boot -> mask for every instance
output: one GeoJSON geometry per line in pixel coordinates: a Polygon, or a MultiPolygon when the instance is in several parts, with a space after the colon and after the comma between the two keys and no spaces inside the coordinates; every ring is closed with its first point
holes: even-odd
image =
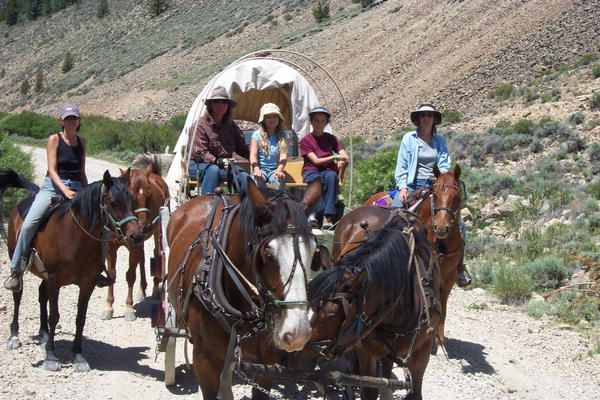
{"type": "Polygon", "coordinates": [[[99,269],[98,274],[96,278],[96,286],[100,288],[109,286],[114,284],[116,282],[112,278],[103,274],[105,272],[107,272],[105,264],[106,256],[106,249],[108,241],[109,234],[110,232],[105,228],[102,235],[101,250],[101,257],[99,265],[99,269]]]}
{"type": "Polygon", "coordinates": [[[466,266],[462,260],[458,267],[458,273],[456,281],[457,286],[460,287],[465,287],[470,285],[472,280],[471,281],[471,277],[466,268],[466,266]]]}
{"type": "Polygon", "coordinates": [[[24,257],[20,257],[19,264],[17,268],[11,268],[11,272],[9,278],[8,277],[4,283],[5,289],[10,290],[14,292],[20,292],[23,287],[23,274],[27,267],[28,260],[24,257]]]}
{"type": "Polygon", "coordinates": [[[23,275],[22,271],[18,268],[11,268],[11,272],[9,277],[5,280],[4,284],[4,288],[11,291],[16,292],[21,292],[23,285],[23,275]]]}

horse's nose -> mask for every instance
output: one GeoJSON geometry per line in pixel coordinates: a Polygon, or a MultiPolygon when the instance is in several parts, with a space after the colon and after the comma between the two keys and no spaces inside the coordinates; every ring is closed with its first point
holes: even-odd
{"type": "Polygon", "coordinates": [[[143,243],[144,237],[143,232],[142,234],[143,229],[138,232],[131,234],[128,239],[136,245],[141,245],[139,244],[143,243]]]}
{"type": "Polygon", "coordinates": [[[311,332],[311,328],[307,329],[304,329],[293,332],[291,331],[286,332],[282,335],[281,340],[283,345],[282,348],[289,352],[298,351],[304,348],[305,344],[307,343],[310,338],[311,332]]]}

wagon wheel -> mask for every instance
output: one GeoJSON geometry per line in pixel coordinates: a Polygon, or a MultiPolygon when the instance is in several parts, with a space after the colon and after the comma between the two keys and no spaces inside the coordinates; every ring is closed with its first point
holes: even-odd
{"type": "Polygon", "coordinates": [[[176,337],[170,336],[167,340],[165,348],[165,375],[164,380],[165,386],[173,386],[176,382],[175,356],[176,352],[176,337]]]}

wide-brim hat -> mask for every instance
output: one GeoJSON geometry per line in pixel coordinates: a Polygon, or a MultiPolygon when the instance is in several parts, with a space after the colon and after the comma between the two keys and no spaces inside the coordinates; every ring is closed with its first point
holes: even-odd
{"type": "Polygon", "coordinates": [[[433,104],[429,103],[423,103],[415,110],[410,113],[410,118],[414,125],[418,125],[419,113],[424,112],[433,112],[434,116],[434,124],[437,125],[441,124],[442,120],[442,113],[437,110],[433,104]]]}
{"type": "Polygon", "coordinates": [[[63,120],[70,116],[74,116],[78,118],[80,118],[80,112],[78,106],[74,104],[66,104],[61,107],[59,115],[60,119],[63,120]]]}
{"type": "Polygon", "coordinates": [[[204,102],[207,107],[211,101],[218,100],[227,100],[229,103],[229,107],[232,108],[237,104],[234,100],[230,98],[225,88],[220,86],[214,88],[211,94],[204,102]]]}
{"type": "Polygon", "coordinates": [[[266,103],[261,107],[260,112],[258,123],[261,123],[266,115],[274,114],[278,115],[279,118],[283,123],[284,119],[279,107],[276,104],[272,103],[266,103]]]}
{"type": "Polygon", "coordinates": [[[331,113],[327,111],[324,107],[316,107],[309,112],[309,117],[311,117],[316,114],[321,113],[325,114],[329,120],[331,117],[331,113]]]}

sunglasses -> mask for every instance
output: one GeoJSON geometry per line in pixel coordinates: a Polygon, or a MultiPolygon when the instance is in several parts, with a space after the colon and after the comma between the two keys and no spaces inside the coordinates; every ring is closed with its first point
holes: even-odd
{"type": "Polygon", "coordinates": [[[432,112],[421,112],[418,114],[422,117],[430,117],[430,118],[434,116],[434,113],[432,112]]]}
{"type": "Polygon", "coordinates": [[[211,103],[222,104],[229,104],[229,100],[221,99],[217,99],[219,100],[211,100],[211,103]]]}
{"type": "Polygon", "coordinates": [[[69,116],[64,119],[65,120],[79,120],[79,118],[75,116],[69,116]]]}

